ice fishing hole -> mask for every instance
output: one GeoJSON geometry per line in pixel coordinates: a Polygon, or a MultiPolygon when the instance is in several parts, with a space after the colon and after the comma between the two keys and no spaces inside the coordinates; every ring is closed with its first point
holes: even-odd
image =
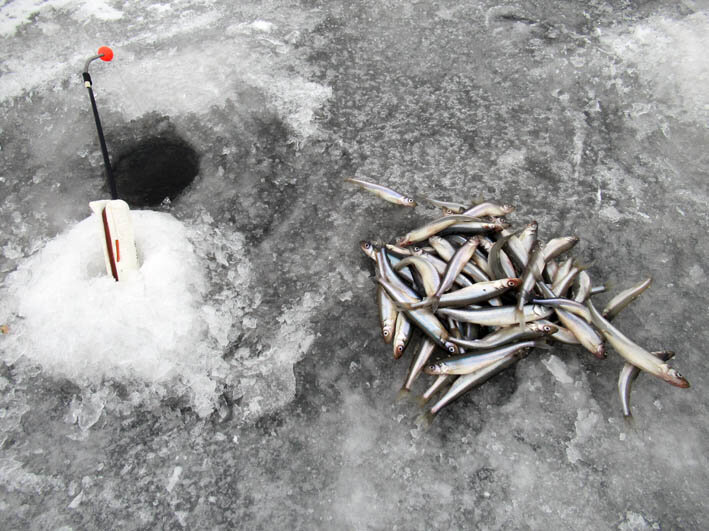
{"type": "Polygon", "coordinates": [[[195,178],[199,170],[199,155],[185,140],[174,134],[162,134],[162,135],[145,138],[133,145],[128,147],[120,153],[114,166],[114,173],[119,198],[125,200],[132,206],[158,206],[167,197],[173,202],[180,194],[195,178]]]}

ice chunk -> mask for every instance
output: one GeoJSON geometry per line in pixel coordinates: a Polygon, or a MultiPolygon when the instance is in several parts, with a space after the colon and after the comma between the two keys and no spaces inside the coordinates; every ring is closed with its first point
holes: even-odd
{"type": "Polygon", "coordinates": [[[167,492],[172,492],[178,481],[182,472],[182,467],[176,466],[174,469],[172,474],[167,483],[166,488],[167,492]]]}
{"type": "Polygon", "coordinates": [[[542,362],[549,371],[560,383],[568,385],[573,383],[574,380],[570,377],[563,361],[555,355],[550,355],[548,359],[543,360],[542,362]]]}
{"type": "Polygon", "coordinates": [[[78,495],[74,497],[74,498],[68,506],[69,509],[75,509],[79,506],[83,499],[84,495],[84,491],[82,490],[78,495]]]}

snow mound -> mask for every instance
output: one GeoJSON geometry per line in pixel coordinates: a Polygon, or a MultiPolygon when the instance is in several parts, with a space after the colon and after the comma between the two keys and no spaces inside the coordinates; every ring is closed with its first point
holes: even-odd
{"type": "Polygon", "coordinates": [[[87,218],[53,240],[8,277],[5,310],[10,312],[3,321],[9,323],[11,333],[6,336],[4,355],[7,361],[15,361],[22,356],[39,365],[49,374],[67,378],[81,385],[101,383],[106,378],[150,384],[154,393],[165,394],[171,382],[179,381],[188,388],[192,405],[201,416],[212,412],[218,381],[212,375],[221,372],[224,366],[219,338],[214,333],[232,325],[232,316],[228,313],[218,314],[202,310],[208,283],[185,226],[170,214],[147,211],[132,211],[140,266],[139,275],[127,281],[116,282],[106,274],[99,239],[99,228],[95,219],[87,218]]]}

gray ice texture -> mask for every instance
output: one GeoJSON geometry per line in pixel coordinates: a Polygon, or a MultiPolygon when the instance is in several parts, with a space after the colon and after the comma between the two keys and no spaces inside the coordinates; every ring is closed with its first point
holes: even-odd
{"type": "MultiPolygon", "coordinates": [[[[707,310],[709,87],[709,4],[705,1],[515,1],[271,0],[137,1],[15,0],[0,6],[0,314],[8,333],[0,335],[0,529],[702,529],[709,520],[707,310]],[[603,362],[570,345],[532,352],[526,359],[443,410],[427,431],[416,424],[417,405],[395,400],[409,360],[394,360],[379,335],[370,261],[359,250],[360,239],[391,240],[436,214],[393,206],[342,182],[347,176],[376,181],[411,195],[470,202],[483,198],[516,205],[512,223],[539,221],[541,238],[575,234],[581,239],[576,251],[593,278],[611,284],[611,294],[651,275],[654,285],[615,320],[617,325],[650,350],[670,349],[692,388],[680,390],[646,374],[637,379],[632,395],[633,423],[624,421],[615,383],[623,361],[613,350],[603,362]],[[161,254],[142,289],[108,300],[98,249],[87,244],[88,201],[107,197],[94,123],[80,73],[85,60],[105,43],[116,51],[113,62],[91,64],[94,87],[111,155],[116,160],[144,138],[173,136],[192,146],[200,159],[198,176],[180,196],[150,209],[135,209],[139,252],[161,254]]],[[[413,390],[419,395],[431,380],[421,377],[413,390]]]]}

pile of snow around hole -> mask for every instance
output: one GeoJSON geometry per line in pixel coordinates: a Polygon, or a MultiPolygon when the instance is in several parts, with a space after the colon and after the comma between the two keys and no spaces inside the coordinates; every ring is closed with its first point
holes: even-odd
{"type": "Polygon", "coordinates": [[[51,376],[65,377],[82,386],[99,384],[106,379],[142,384],[142,393],[160,396],[173,396],[177,388],[187,393],[192,407],[203,417],[213,411],[217,398],[219,377],[226,365],[222,358],[224,343],[209,331],[229,329],[234,316],[204,311],[204,300],[208,285],[205,272],[190,240],[188,227],[169,214],[149,211],[132,211],[140,269],[136,277],[126,281],[116,282],[106,274],[99,237],[99,227],[95,218],[87,218],[55,238],[8,277],[6,284],[3,322],[10,323],[11,333],[5,337],[3,358],[12,363],[23,357],[39,365],[51,376]]]}

